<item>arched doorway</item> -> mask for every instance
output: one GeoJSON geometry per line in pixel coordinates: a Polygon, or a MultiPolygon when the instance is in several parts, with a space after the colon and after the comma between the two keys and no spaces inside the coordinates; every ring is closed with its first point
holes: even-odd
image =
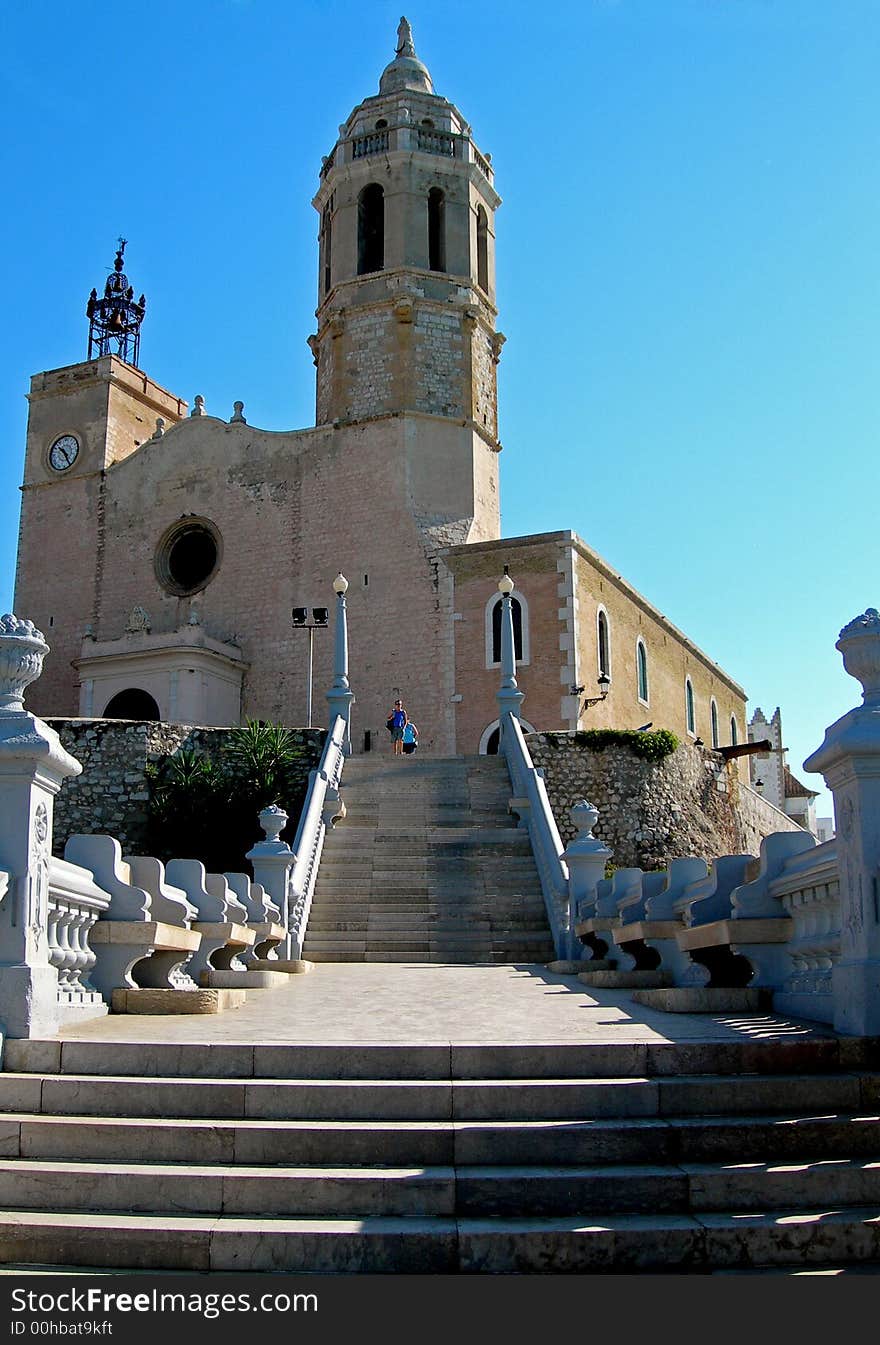
{"type": "MultiPolygon", "coordinates": [[[[478,748],[479,754],[498,755],[500,736],[500,721],[496,719],[483,731],[478,748]]],[[[524,733],[531,733],[537,731],[528,721],[520,719],[521,726],[524,733]]]]}
{"type": "Polygon", "coordinates": [[[102,717],[110,719],[122,719],[158,721],[160,717],[159,708],[154,698],[147,692],[137,688],[129,688],[113,696],[105,708],[102,717]]]}

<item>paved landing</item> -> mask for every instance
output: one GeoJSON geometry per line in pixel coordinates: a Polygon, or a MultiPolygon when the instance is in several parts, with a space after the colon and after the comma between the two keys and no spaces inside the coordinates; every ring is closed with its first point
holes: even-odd
{"type": "Polygon", "coordinates": [[[250,991],[245,1005],[216,1015],[171,1016],[111,1015],[62,1029],[57,1038],[64,1041],[302,1044],[554,1044],[764,1041],[836,1036],[829,1027],[773,1015],[667,1014],[635,1004],[626,992],[587,988],[574,975],[556,974],[537,964],[485,966],[431,964],[319,963],[308,974],[292,976],[283,988],[250,991]]]}

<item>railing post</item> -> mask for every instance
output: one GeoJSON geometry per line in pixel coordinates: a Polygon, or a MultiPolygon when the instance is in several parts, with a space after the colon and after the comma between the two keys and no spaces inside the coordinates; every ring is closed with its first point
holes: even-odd
{"type": "Polygon", "coordinates": [[[39,677],[48,646],[41,632],[29,622],[8,614],[0,618],[0,869],[10,874],[7,889],[0,899],[0,1031],[13,1039],[54,1034],[58,1027],[58,972],[50,963],[48,924],[49,881],[54,799],[64,779],[81,773],[82,765],[62,748],[57,732],[23,709],[24,688],[39,677]]]}
{"type": "Polygon", "coordinates": [[[276,949],[279,959],[293,959],[300,955],[292,950],[292,939],[289,923],[289,878],[295,855],[288,845],[280,839],[280,833],[288,821],[288,815],[275,805],[270,805],[259,813],[260,825],[264,832],[266,839],[255,844],[246,857],[251,862],[254,877],[278,908],[286,936],[276,949]]]}
{"type": "Polygon", "coordinates": [[[352,750],[351,745],[350,726],[351,706],[355,699],[350,687],[348,673],[348,649],[346,595],[348,582],[340,572],[334,581],[333,587],[336,594],[336,615],[334,653],[334,681],[326,696],[329,706],[329,725],[331,729],[337,715],[341,716],[345,724],[345,735],[342,747],[343,755],[349,756],[352,750]]]}
{"type": "Polygon", "coordinates": [[[840,892],[840,958],[832,973],[835,1030],[850,1034],[871,1036],[880,1034],[880,897],[877,880],[880,869],[880,613],[871,607],[842,629],[835,646],[842,654],[845,670],[863,685],[863,704],[849,711],[827,729],[822,746],[804,762],[805,770],[821,772],[834,798],[840,892]]]}
{"type": "Polygon", "coordinates": [[[572,960],[585,959],[586,949],[575,932],[581,901],[588,905],[595,903],[597,883],[603,878],[606,865],[613,853],[602,841],[592,835],[592,830],[598,820],[599,814],[597,809],[584,798],[571,808],[570,816],[578,830],[578,835],[562,854],[562,859],[566,861],[569,873],[568,950],[562,955],[572,960]]]}
{"type": "Polygon", "coordinates": [[[496,698],[499,708],[499,747],[503,741],[507,710],[516,718],[520,718],[520,707],[525,695],[519,690],[515,673],[515,644],[511,596],[515,586],[505,567],[505,572],[498,584],[498,588],[502,595],[500,666],[501,682],[496,698]]]}

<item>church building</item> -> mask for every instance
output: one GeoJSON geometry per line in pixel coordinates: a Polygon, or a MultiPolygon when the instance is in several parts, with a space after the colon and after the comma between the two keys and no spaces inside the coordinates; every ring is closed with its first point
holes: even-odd
{"type": "Polygon", "coordinates": [[[463,113],[438,93],[402,19],[395,53],[372,94],[352,110],[322,163],[314,203],[319,222],[317,327],[308,339],[316,370],[316,424],[311,428],[273,433],[248,424],[242,402],[223,420],[156,384],[143,367],[138,342],[145,308],[126,278],[123,243],[103,295],[89,299],[89,358],[31,379],[14,610],[43,629],[52,651],[29,704],[37,715],[153,719],[224,726],[251,718],[298,726],[327,720],[323,693],[332,681],[333,633],[297,630],[292,613],[312,626],[316,602],[332,610],[334,576],[347,576],[353,751],[387,750],[386,716],[399,694],[419,728],[422,754],[445,755],[495,750],[500,657],[500,580],[506,568],[514,582],[515,640],[525,728],[661,727],[712,747],[746,741],[745,691],[571,530],[511,538],[501,537],[497,372],[503,344],[495,302],[496,215],[501,204],[490,155],[479,149],[463,113]],[[306,661],[312,658],[315,698],[311,708],[306,661]]]}

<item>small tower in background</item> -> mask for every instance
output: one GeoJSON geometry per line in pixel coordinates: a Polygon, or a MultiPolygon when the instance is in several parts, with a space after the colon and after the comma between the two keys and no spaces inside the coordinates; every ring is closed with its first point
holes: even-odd
{"type": "Polygon", "coordinates": [[[146,302],[144,294],[135,302],[132,288],[123,270],[123,255],[127,240],[120,237],[112,274],[107,279],[103,297],[99,300],[96,289],[92,288],[86,311],[89,323],[88,361],[112,354],[133,367],[138,367],[140,330],[145,311],[146,302]]]}

